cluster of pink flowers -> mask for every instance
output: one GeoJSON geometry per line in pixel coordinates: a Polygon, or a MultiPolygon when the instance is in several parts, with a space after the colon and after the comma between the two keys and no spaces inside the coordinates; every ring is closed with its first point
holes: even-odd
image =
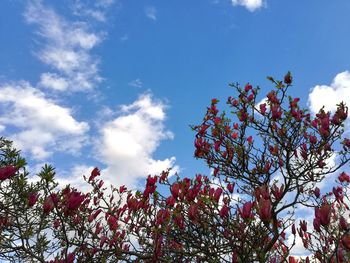
{"type": "Polygon", "coordinates": [[[259,90],[248,83],[243,87],[232,85],[238,92],[238,97],[228,97],[227,104],[233,117],[218,108],[219,99],[212,99],[201,124],[192,128],[196,132],[194,156],[199,159],[203,159],[212,171],[211,177],[199,174],[192,178],[169,177],[170,170],[147,177],[144,188],[139,191],[131,191],[125,186],[106,188],[100,176],[101,172],[96,166],[85,180],[92,187],[89,192],[84,193],[70,186],[58,190],[52,168],[44,167],[38,182],[28,184],[26,176],[17,163],[0,167],[0,239],[7,242],[0,242],[0,259],[6,252],[20,250],[21,261],[37,256],[34,260],[56,263],[65,262],[102,262],[107,259],[113,261],[160,262],[219,262],[228,258],[230,262],[308,263],[312,261],[325,262],[350,262],[350,247],[348,193],[350,177],[342,168],[350,161],[350,139],[343,137],[342,125],[347,118],[348,108],[341,102],[334,114],[320,110],[314,118],[299,106],[300,99],[287,96],[287,90],[292,84],[292,75],[288,73],[282,82],[269,78],[277,87],[266,95],[266,101],[257,106],[259,90]],[[311,222],[305,220],[297,221],[291,209],[297,205],[303,206],[311,210],[314,216],[311,222]],[[323,194],[317,186],[326,175],[339,171],[336,184],[323,194]],[[305,259],[300,259],[290,254],[297,238],[302,240],[304,247],[311,255],[305,259]],[[335,152],[339,157],[339,163],[330,165],[327,161],[335,152]],[[10,247],[17,242],[8,238],[17,236],[23,241],[22,247],[10,247]],[[40,234],[44,231],[52,232],[52,242],[40,234]],[[51,252],[50,257],[44,257],[51,252]]]}

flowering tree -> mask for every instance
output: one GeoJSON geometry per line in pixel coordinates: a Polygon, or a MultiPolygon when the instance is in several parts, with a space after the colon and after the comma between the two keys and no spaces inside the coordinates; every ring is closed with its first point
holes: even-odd
{"type": "Polygon", "coordinates": [[[213,171],[210,177],[198,174],[193,178],[169,178],[169,170],[147,178],[145,188],[140,191],[129,191],[125,186],[105,188],[96,167],[85,181],[91,185],[91,191],[85,194],[70,186],[58,188],[53,167],[44,166],[35,182],[29,182],[24,160],[3,137],[0,141],[0,258],[8,261],[59,262],[91,261],[98,262],[274,262],[299,262],[289,254],[297,239],[301,239],[305,248],[311,254],[303,261],[310,262],[350,262],[349,208],[347,194],[350,177],[344,172],[345,166],[349,161],[350,140],[343,137],[347,108],[343,103],[339,104],[335,113],[326,112],[323,107],[315,117],[299,107],[299,98],[292,98],[286,94],[292,83],[292,78],[289,72],[281,82],[269,77],[275,88],[267,94],[265,102],[257,104],[258,89],[248,84],[243,87],[233,84],[238,96],[228,98],[229,113],[219,112],[217,99],[212,99],[201,124],[192,127],[196,133],[194,157],[204,160],[213,171]],[[336,185],[329,192],[321,193],[318,184],[331,174],[337,174],[336,185]],[[314,213],[313,226],[305,220],[297,220],[296,207],[304,207],[314,213]]]}

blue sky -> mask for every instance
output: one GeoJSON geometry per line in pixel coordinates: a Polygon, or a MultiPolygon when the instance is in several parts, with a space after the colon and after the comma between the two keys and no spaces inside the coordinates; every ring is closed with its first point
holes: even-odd
{"type": "Polygon", "coordinates": [[[227,85],[232,82],[249,83],[262,87],[261,100],[271,87],[266,78],[267,74],[281,79],[289,69],[294,74],[294,85],[291,89],[292,95],[300,97],[302,104],[314,113],[324,104],[328,110],[333,110],[336,103],[344,99],[350,105],[350,1],[303,0],[224,0],[179,1],[107,0],[84,1],[2,0],[0,7],[0,134],[11,139],[27,159],[30,167],[35,171],[45,163],[53,164],[57,168],[59,182],[82,186],[82,174],[88,174],[95,165],[102,168],[104,180],[117,185],[124,184],[134,188],[140,185],[149,173],[155,174],[168,167],[172,167],[183,176],[193,176],[196,172],[209,173],[204,163],[193,158],[194,134],[188,125],[200,123],[211,98],[215,97],[224,102],[233,91],[227,85]]]}
{"type": "Polygon", "coordinates": [[[191,176],[198,172],[209,173],[204,163],[193,159],[193,146],[194,134],[188,125],[199,123],[211,98],[216,97],[223,102],[233,91],[226,85],[231,82],[251,83],[262,87],[261,99],[271,87],[265,76],[270,75],[281,78],[287,70],[292,70],[295,79],[292,95],[301,97],[303,103],[312,110],[331,102],[350,98],[350,48],[350,1],[339,0],[331,4],[326,0],[293,1],[271,0],[262,1],[258,0],[146,1],[141,0],[47,1],[3,0],[0,5],[0,133],[14,141],[34,169],[47,162],[54,165],[64,182],[80,182],[82,173],[87,173],[92,166],[100,166],[109,181],[116,184],[123,183],[134,186],[149,173],[155,173],[171,165],[184,176],[191,176]]]}

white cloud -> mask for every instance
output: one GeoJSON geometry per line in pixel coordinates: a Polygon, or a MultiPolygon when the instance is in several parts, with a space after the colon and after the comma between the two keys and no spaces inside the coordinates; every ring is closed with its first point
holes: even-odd
{"type": "Polygon", "coordinates": [[[141,88],[143,84],[141,80],[138,78],[134,80],[132,80],[132,81],[127,84],[132,87],[141,88]]]}
{"type": "Polygon", "coordinates": [[[1,104],[0,108],[2,113],[0,117],[0,124],[7,127],[11,126],[16,130],[8,136],[13,139],[16,147],[24,151],[32,152],[33,158],[40,160],[47,158],[54,152],[68,152],[74,154],[78,152],[86,140],[86,134],[89,129],[89,125],[84,122],[78,122],[72,115],[71,109],[60,106],[55,102],[49,99],[40,91],[32,87],[25,81],[20,83],[0,86],[0,100],[1,104]]]}
{"type": "Polygon", "coordinates": [[[334,112],[336,109],[336,105],[342,101],[343,101],[348,105],[350,105],[350,75],[349,71],[345,71],[336,75],[332,82],[329,86],[325,85],[317,85],[310,91],[308,103],[310,109],[313,114],[318,113],[319,109],[325,106],[325,111],[329,111],[334,112]]]}
{"type": "Polygon", "coordinates": [[[106,22],[106,16],[107,8],[108,8],[116,2],[113,0],[96,0],[92,6],[90,2],[79,0],[75,0],[72,7],[73,7],[73,11],[74,15],[79,16],[86,16],[94,19],[100,22],[106,22]]]}
{"type": "Polygon", "coordinates": [[[157,160],[153,158],[153,155],[159,145],[161,140],[173,138],[173,134],[165,129],[164,123],[165,117],[165,106],[162,102],[156,101],[148,94],[142,96],[132,104],[121,106],[121,114],[114,119],[106,123],[101,128],[101,136],[96,148],[101,162],[105,163],[107,167],[102,174],[108,178],[114,185],[118,185],[125,184],[133,187],[139,178],[144,178],[149,174],[156,174],[170,167],[174,167],[174,172],[179,169],[174,165],[175,161],[175,157],[167,158],[163,160],[157,160]]]}
{"type": "Polygon", "coordinates": [[[116,0],[97,0],[96,2],[96,6],[101,7],[102,7],[106,8],[110,6],[119,0],[115,1],[116,0]]]}
{"type": "Polygon", "coordinates": [[[235,7],[236,5],[243,6],[248,9],[248,10],[252,12],[262,7],[263,5],[263,0],[232,0],[232,3],[235,7]]]}
{"type": "MultiPolygon", "coordinates": [[[[88,179],[91,173],[91,172],[94,168],[93,166],[89,166],[81,164],[79,165],[75,165],[69,172],[65,172],[63,171],[60,175],[56,177],[56,180],[61,188],[63,188],[68,184],[82,192],[87,192],[91,190],[91,186],[86,182],[85,183],[83,176],[85,175],[88,179]]],[[[108,184],[105,185],[108,186],[108,184]]]]}
{"type": "Polygon", "coordinates": [[[40,81],[41,85],[49,84],[45,87],[63,91],[68,89],[72,91],[90,90],[103,79],[98,74],[98,60],[92,57],[89,51],[101,42],[103,38],[103,34],[90,33],[86,23],[80,22],[70,22],[61,17],[52,9],[43,6],[41,1],[37,0],[29,3],[25,13],[25,17],[27,22],[38,26],[38,35],[46,41],[41,50],[36,53],[39,59],[48,65],[54,70],[60,73],[60,82],[65,81],[66,85],[60,85],[60,89],[57,89],[57,84],[52,85],[53,76],[55,76],[54,80],[57,80],[57,76],[53,73],[45,73],[41,76],[41,80],[51,76],[51,81],[40,81]]]}
{"type": "Polygon", "coordinates": [[[149,6],[150,7],[146,7],[145,10],[145,15],[152,20],[155,20],[153,21],[157,20],[157,11],[155,7],[149,6]]]}
{"type": "Polygon", "coordinates": [[[39,85],[40,86],[52,89],[54,90],[63,91],[67,89],[69,84],[67,80],[54,73],[50,73],[49,72],[41,74],[39,85]]]}
{"type": "MultiPolygon", "coordinates": [[[[32,154],[31,158],[37,161],[42,161],[57,152],[78,154],[81,150],[82,146],[88,144],[91,139],[88,135],[89,127],[88,123],[79,121],[74,118],[72,110],[66,106],[61,106],[45,94],[44,88],[62,92],[73,91],[85,91],[92,90],[101,80],[98,70],[98,61],[91,54],[91,50],[103,40],[103,34],[97,34],[91,31],[87,24],[82,22],[71,22],[60,16],[52,9],[44,5],[42,0],[34,0],[29,2],[28,7],[24,15],[27,22],[37,26],[37,34],[43,42],[39,42],[39,48],[36,52],[37,57],[51,68],[41,74],[37,88],[26,82],[21,82],[12,84],[0,85],[0,130],[5,130],[13,141],[16,147],[32,154]]],[[[173,173],[180,169],[175,165],[175,157],[155,158],[154,154],[162,140],[173,138],[173,134],[164,127],[166,104],[152,98],[150,94],[141,95],[133,104],[120,106],[120,114],[106,107],[100,112],[104,119],[98,123],[99,130],[94,149],[98,158],[106,167],[102,172],[103,179],[115,185],[125,184],[134,187],[140,178],[144,178],[149,174],[157,174],[169,167],[173,167],[173,173]]],[[[80,188],[83,174],[89,175],[92,168],[85,165],[79,165],[72,168],[69,175],[63,172],[63,176],[57,178],[61,186],[69,183],[80,188]]],[[[88,14],[101,22],[104,18],[104,13],[97,13],[103,8],[110,6],[114,1],[108,0],[100,0],[94,3],[97,8],[95,13],[88,14]]],[[[150,7],[145,9],[146,15],[151,19],[156,20],[156,8],[150,7]]],[[[130,85],[141,87],[142,83],[140,79],[135,79],[130,85]]]]}

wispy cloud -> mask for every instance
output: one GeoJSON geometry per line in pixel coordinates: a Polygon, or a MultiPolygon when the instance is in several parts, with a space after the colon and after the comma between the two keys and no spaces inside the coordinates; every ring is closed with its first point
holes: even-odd
{"type": "Polygon", "coordinates": [[[39,84],[44,87],[62,91],[67,90],[73,91],[92,90],[97,83],[101,82],[101,78],[98,71],[98,60],[90,54],[90,50],[100,43],[103,39],[103,33],[99,34],[90,32],[89,27],[86,23],[80,22],[70,22],[57,14],[54,10],[43,5],[41,1],[38,0],[29,2],[25,15],[27,23],[38,25],[38,36],[45,42],[36,53],[40,60],[51,67],[55,72],[49,72],[43,73],[39,84]]]}
{"type": "Polygon", "coordinates": [[[153,155],[162,140],[173,138],[173,134],[165,128],[164,123],[166,117],[165,112],[165,106],[162,102],[154,100],[149,93],[141,96],[133,104],[121,106],[119,115],[115,118],[105,123],[101,130],[99,142],[97,144],[96,150],[99,154],[101,162],[105,163],[107,167],[103,172],[109,181],[117,185],[124,184],[130,186],[134,186],[138,179],[144,178],[149,174],[156,174],[170,167],[174,167],[174,172],[179,168],[174,165],[176,157],[172,157],[161,160],[154,159],[153,155]]]}
{"type": "Polygon", "coordinates": [[[105,8],[110,6],[116,2],[118,2],[118,0],[96,0],[95,6],[96,5],[98,7],[103,7],[105,8]]]}
{"type": "MultiPolygon", "coordinates": [[[[52,99],[52,93],[48,89],[58,92],[92,91],[101,80],[98,68],[98,60],[91,54],[91,50],[99,44],[104,38],[103,34],[93,32],[88,24],[84,22],[72,22],[57,14],[54,9],[43,5],[43,1],[37,0],[29,1],[27,9],[24,15],[27,22],[36,26],[38,38],[38,48],[35,54],[45,64],[50,66],[50,70],[41,74],[38,85],[34,85],[24,81],[0,85],[0,129],[15,142],[15,146],[24,151],[31,153],[31,160],[41,162],[56,153],[73,154],[83,153],[89,155],[88,151],[92,149],[97,158],[105,167],[103,174],[105,180],[116,185],[125,184],[136,188],[138,180],[144,178],[149,174],[157,174],[166,169],[172,167],[175,173],[179,168],[175,164],[175,157],[156,158],[154,155],[162,140],[173,139],[173,134],[165,128],[166,111],[166,105],[162,102],[155,99],[149,94],[143,94],[134,103],[120,106],[117,112],[105,106],[101,112],[103,119],[97,126],[96,136],[90,132],[90,125],[97,124],[95,120],[80,121],[75,118],[73,109],[68,106],[62,106],[62,101],[52,99]]],[[[78,186],[82,173],[88,174],[92,167],[83,163],[70,170],[71,178],[62,177],[57,178],[61,184],[71,183],[78,186]]],[[[156,20],[156,10],[152,7],[144,11],[150,19],[156,20]]],[[[142,87],[141,79],[135,79],[128,84],[134,87],[142,87]]],[[[104,7],[111,5],[113,1],[100,0],[95,4],[104,7]]],[[[69,100],[64,104],[69,106],[69,100]]]]}
{"type": "Polygon", "coordinates": [[[262,7],[263,5],[263,0],[232,0],[232,4],[235,6],[243,6],[249,10],[249,11],[253,12],[262,7]]]}
{"type": "Polygon", "coordinates": [[[90,2],[79,0],[75,0],[73,3],[73,11],[74,15],[80,16],[86,16],[90,18],[92,18],[100,22],[106,22],[107,20],[106,15],[107,11],[110,7],[111,6],[117,2],[118,1],[112,0],[95,0],[93,4],[90,2]]]}
{"type": "Polygon", "coordinates": [[[22,150],[31,153],[33,158],[38,160],[42,160],[48,157],[55,152],[69,152],[73,154],[77,154],[87,139],[87,133],[89,129],[89,125],[85,122],[79,122],[73,116],[70,108],[60,106],[54,101],[47,98],[44,93],[34,88],[28,82],[19,82],[21,83],[11,84],[0,86],[0,100],[1,104],[0,108],[2,113],[0,117],[0,124],[7,128],[15,129],[10,134],[10,138],[14,140],[15,146],[22,150]]]}
{"type": "Polygon", "coordinates": [[[138,78],[134,80],[132,80],[132,81],[127,84],[132,87],[141,88],[143,84],[141,80],[138,78]]]}
{"type": "Polygon", "coordinates": [[[129,38],[127,34],[124,35],[120,37],[120,41],[123,42],[127,41],[129,38]]]}
{"type": "Polygon", "coordinates": [[[40,86],[47,87],[53,89],[53,90],[62,91],[66,90],[69,86],[69,81],[55,73],[42,73],[40,79],[40,86]]]}
{"type": "Polygon", "coordinates": [[[146,16],[152,20],[155,20],[153,21],[157,20],[157,11],[155,7],[151,6],[147,7],[144,9],[145,13],[146,16]]]}

